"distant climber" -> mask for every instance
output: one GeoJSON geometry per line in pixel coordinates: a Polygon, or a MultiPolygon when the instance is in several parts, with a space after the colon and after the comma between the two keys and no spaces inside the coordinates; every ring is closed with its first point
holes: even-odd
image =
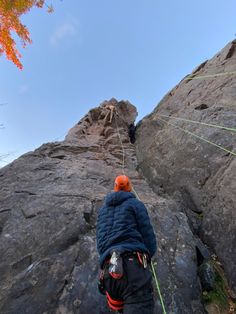
{"type": "Polygon", "coordinates": [[[97,247],[100,257],[100,264],[101,270],[100,274],[99,287],[100,292],[106,295],[107,301],[110,308],[124,314],[153,314],[154,304],[153,298],[152,277],[149,267],[150,261],[156,250],[156,240],[152,225],[151,225],[147,210],[143,203],[137,199],[131,191],[132,190],[131,183],[128,177],[123,174],[115,178],[114,191],[106,196],[104,206],[99,210],[97,224],[97,247]]]}
{"type": "Polygon", "coordinates": [[[130,142],[133,144],[134,144],[136,139],[135,136],[136,127],[135,127],[134,123],[132,124],[130,124],[128,130],[128,134],[130,138],[130,142]]]}
{"type": "Polygon", "coordinates": [[[115,110],[115,106],[114,105],[106,104],[105,103],[104,108],[108,109],[107,110],[107,113],[104,119],[105,123],[106,122],[109,115],[110,115],[109,123],[110,122],[111,124],[113,116],[115,110]]]}

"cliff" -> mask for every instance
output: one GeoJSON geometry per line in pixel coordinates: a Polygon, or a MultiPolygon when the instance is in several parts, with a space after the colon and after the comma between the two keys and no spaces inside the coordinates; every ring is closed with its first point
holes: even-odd
{"type": "Polygon", "coordinates": [[[156,193],[165,193],[180,201],[188,218],[193,231],[203,239],[205,243],[213,249],[222,263],[229,280],[234,291],[236,291],[236,192],[236,143],[235,139],[236,111],[236,41],[233,41],[209,61],[203,63],[188,77],[182,80],[174,89],[169,92],[151,114],[142,121],[138,129],[138,140],[136,150],[139,164],[143,173],[156,193]],[[230,129],[218,128],[224,126],[230,129]]]}
{"type": "MultiPolygon", "coordinates": [[[[184,118],[205,123],[223,125],[233,128],[235,124],[236,77],[232,72],[236,71],[234,42],[227,46],[215,57],[202,65],[164,97],[153,113],[143,119],[137,128],[135,145],[131,143],[128,130],[137,117],[136,108],[127,101],[110,100],[93,109],[70,130],[64,141],[45,144],[33,152],[29,152],[0,170],[0,271],[1,275],[0,292],[0,314],[32,314],[109,313],[104,298],[97,292],[98,260],[96,248],[96,216],[106,194],[112,190],[115,176],[124,172],[130,177],[136,192],[147,207],[156,233],[158,249],[153,260],[159,281],[167,312],[179,314],[206,313],[202,293],[205,288],[206,275],[202,275],[202,267],[211,260],[211,254],[216,253],[222,263],[231,287],[235,292],[235,156],[183,131],[180,127],[218,144],[233,152],[235,148],[234,134],[224,130],[172,118],[184,118]],[[230,72],[215,77],[208,74],[230,72]]],[[[155,313],[162,313],[160,302],[156,293],[155,313]]]]}

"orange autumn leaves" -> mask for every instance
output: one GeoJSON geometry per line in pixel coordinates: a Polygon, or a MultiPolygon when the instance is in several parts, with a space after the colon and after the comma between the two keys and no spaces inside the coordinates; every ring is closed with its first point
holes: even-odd
{"type": "MultiPolygon", "coordinates": [[[[20,20],[21,15],[27,13],[31,8],[35,6],[41,9],[45,4],[45,0],[0,0],[0,55],[5,53],[7,58],[13,62],[20,70],[24,67],[20,61],[21,55],[17,49],[15,41],[12,37],[12,33],[16,33],[19,38],[20,38],[22,46],[24,47],[31,42],[30,35],[28,30],[25,25],[22,24],[20,20]]],[[[53,10],[51,6],[47,6],[48,8],[48,12],[52,12],[53,10]]]]}

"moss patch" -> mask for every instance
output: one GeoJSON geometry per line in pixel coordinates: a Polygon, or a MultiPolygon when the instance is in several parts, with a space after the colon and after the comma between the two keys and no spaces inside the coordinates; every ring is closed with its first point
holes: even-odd
{"type": "MultiPolygon", "coordinates": [[[[203,291],[203,302],[205,303],[206,307],[207,308],[212,306],[216,308],[219,313],[235,313],[236,305],[233,301],[230,295],[229,290],[228,284],[223,271],[220,265],[220,263],[215,260],[213,260],[210,262],[214,269],[215,273],[215,288],[211,291],[203,291]]],[[[215,314],[217,312],[211,312],[215,314]]]]}
{"type": "Polygon", "coordinates": [[[218,305],[221,310],[224,310],[228,308],[228,298],[227,289],[223,279],[217,271],[216,269],[215,288],[215,289],[211,291],[208,292],[204,291],[203,294],[203,300],[206,304],[213,303],[218,305]]]}

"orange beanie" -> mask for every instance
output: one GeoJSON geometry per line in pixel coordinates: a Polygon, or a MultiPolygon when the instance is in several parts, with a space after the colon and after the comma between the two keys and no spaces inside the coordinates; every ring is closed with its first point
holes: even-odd
{"type": "Polygon", "coordinates": [[[130,180],[127,176],[123,175],[120,175],[116,177],[114,184],[114,191],[117,192],[122,190],[123,191],[130,192],[132,189],[130,180]]]}

